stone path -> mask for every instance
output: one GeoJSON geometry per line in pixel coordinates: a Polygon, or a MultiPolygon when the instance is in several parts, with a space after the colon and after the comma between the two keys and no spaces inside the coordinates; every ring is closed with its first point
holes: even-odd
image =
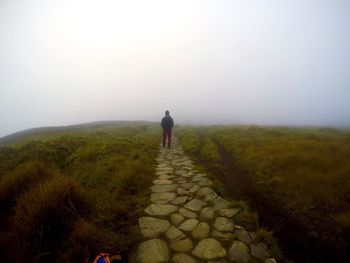
{"type": "Polygon", "coordinates": [[[240,208],[234,207],[232,203],[217,195],[211,186],[212,182],[203,174],[196,171],[192,162],[184,153],[176,139],[172,149],[161,148],[157,159],[158,164],[154,184],[151,188],[152,193],[150,197],[151,203],[145,210],[146,216],[139,218],[139,224],[144,240],[138,247],[136,253],[136,262],[143,263],[161,263],[165,262],[184,263],[206,262],[215,263],[236,262],[240,263],[255,262],[274,263],[275,259],[269,257],[267,246],[263,243],[253,243],[254,233],[250,233],[240,226],[236,224],[234,219],[240,208]]]}

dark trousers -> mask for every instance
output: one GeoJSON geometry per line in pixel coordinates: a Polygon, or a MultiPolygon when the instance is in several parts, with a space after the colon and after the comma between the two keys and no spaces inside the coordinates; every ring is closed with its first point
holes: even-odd
{"type": "Polygon", "coordinates": [[[163,129],[163,147],[165,147],[166,143],[166,139],[167,141],[167,146],[170,147],[171,143],[171,138],[172,130],[171,128],[169,129],[163,129]]]}

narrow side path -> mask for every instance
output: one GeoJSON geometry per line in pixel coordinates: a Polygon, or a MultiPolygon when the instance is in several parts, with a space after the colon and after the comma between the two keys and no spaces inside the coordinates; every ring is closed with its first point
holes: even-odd
{"type": "Polygon", "coordinates": [[[144,241],[139,244],[136,253],[136,261],[140,263],[160,263],[164,262],[185,263],[206,262],[211,263],[240,262],[258,262],[271,263],[276,262],[274,258],[269,258],[267,247],[264,243],[254,243],[254,233],[250,233],[240,226],[236,224],[234,219],[240,208],[234,207],[233,203],[219,196],[211,187],[212,183],[205,174],[196,171],[192,162],[184,153],[176,138],[172,149],[161,148],[157,160],[158,164],[154,184],[151,188],[152,192],[150,197],[151,203],[145,210],[146,216],[139,218],[139,224],[144,241]]]}

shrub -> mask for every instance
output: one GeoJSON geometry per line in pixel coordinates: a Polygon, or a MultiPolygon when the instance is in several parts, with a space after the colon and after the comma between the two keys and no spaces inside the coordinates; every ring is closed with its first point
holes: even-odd
{"type": "Polygon", "coordinates": [[[18,198],[11,224],[10,229],[13,240],[9,243],[12,244],[17,240],[22,240],[17,245],[15,255],[10,255],[20,261],[24,261],[28,262],[28,258],[34,261],[39,261],[45,262],[49,261],[53,262],[55,258],[59,256],[57,253],[65,240],[69,237],[69,233],[73,230],[75,222],[80,218],[90,214],[92,207],[92,202],[83,191],[70,179],[61,175],[55,175],[52,179],[34,186],[18,198]]]}
{"type": "Polygon", "coordinates": [[[0,181],[0,219],[8,213],[10,209],[14,207],[18,196],[30,189],[34,185],[41,181],[49,178],[57,172],[49,166],[41,162],[33,161],[32,162],[28,162],[21,165],[11,172],[4,176],[3,180],[0,181]]]}
{"type": "Polygon", "coordinates": [[[32,141],[28,138],[15,145],[16,148],[0,148],[0,206],[8,208],[0,210],[0,249],[1,261],[30,262],[90,262],[99,252],[107,252],[111,254],[121,254],[125,258],[137,243],[140,237],[137,221],[149,200],[148,188],[154,175],[155,161],[158,151],[160,128],[152,125],[108,126],[71,132],[67,135],[63,130],[58,133],[35,136],[36,141],[32,141]]]}

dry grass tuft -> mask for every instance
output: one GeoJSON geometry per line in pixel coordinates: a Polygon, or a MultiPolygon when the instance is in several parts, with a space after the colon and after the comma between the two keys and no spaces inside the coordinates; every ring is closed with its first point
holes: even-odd
{"type": "Polygon", "coordinates": [[[231,178],[235,185],[242,184],[231,195],[238,194],[238,198],[246,197],[257,207],[265,206],[259,210],[269,217],[268,221],[284,219],[297,225],[299,233],[291,233],[295,239],[301,242],[301,246],[307,246],[304,238],[310,238],[310,242],[318,241],[319,247],[308,245],[306,251],[313,249],[313,257],[317,256],[320,260],[324,260],[321,254],[326,252],[330,260],[336,258],[340,261],[346,261],[347,253],[344,247],[349,246],[348,234],[350,227],[350,176],[350,134],[348,130],[343,130],[316,128],[294,128],[247,126],[213,126],[209,127],[183,127],[179,136],[182,144],[198,141],[194,146],[183,146],[191,149],[188,153],[198,160],[210,171],[222,172],[226,181],[231,178]],[[231,177],[226,173],[231,169],[231,177]],[[328,245],[332,249],[325,249],[328,245]]]}
{"type": "Polygon", "coordinates": [[[158,152],[159,128],[151,125],[101,129],[96,132],[77,133],[76,136],[66,135],[58,137],[44,136],[43,140],[30,141],[20,144],[15,148],[5,147],[0,149],[0,249],[1,261],[24,262],[91,262],[99,252],[107,252],[112,255],[119,254],[126,258],[140,238],[137,221],[149,199],[147,190],[152,181],[155,165],[155,159],[158,152]]]}
{"type": "Polygon", "coordinates": [[[41,162],[32,161],[18,166],[16,169],[4,177],[0,182],[0,215],[3,215],[9,212],[9,210],[15,206],[16,200],[22,193],[24,193],[33,186],[41,181],[49,178],[56,173],[51,167],[41,162]]]}

